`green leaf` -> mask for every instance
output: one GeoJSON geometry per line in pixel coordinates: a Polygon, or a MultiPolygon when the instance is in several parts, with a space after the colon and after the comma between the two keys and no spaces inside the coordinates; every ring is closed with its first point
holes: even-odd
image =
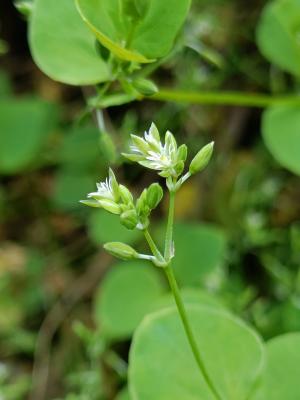
{"type": "MultiPolygon", "coordinates": [[[[225,307],[217,297],[212,294],[200,289],[192,288],[182,288],[181,291],[181,295],[185,305],[190,305],[207,306],[214,307],[220,309],[225,309],[225,307]]],[[[157,309],[160,309],[168,307],[175,306],[175,301],[172,293],[170,292],[161,297],[157,302],[157,309]]]]}
{"type": "Polygon", "coordinates": [[[265,371],[261,385],[261,386],[257,394],[251,399],[260,400],[270,399],[271,400],[295,400],[300,398],[299,372],[300,358],[300,333],[289,333],[275,338],[269,341],[266,346],[266,353],[267,359],[265,371]]]}
{"type": "Polygon", "coordinates": [[[95,319],[100,326],[103,333],[106,337],[114,339],[121,339],[128,338],[141,321],[146,314],[153,309],[153,305],[161,294],[163,289],[158,273],[149,263],[138,262],[124,262],[114,265],[105,277],[95,297],[94,312],[95,319]]]}
{"type": "Polygon", "coordinates": [[[44,73],[55,80],[74,85],[84,85],[107,81],[110,76],[108,68],[97,52],[94,38],[81,19],[77,11],[73,0],[36,0],[30,21],[29,41],[31,50],[34,60],[44,73]]]}
{"type": "Polygon", "coordinates": [[[96,245],[102,244],[106,242],[117,241],[124,242],[128,244],[132,244],[136,242],[141,236],[141,232],[137,230],[129,230],[122,225],[121,225],[119,216],[111,214],[104,210],[100,210],[92,210],[89,218],[88,225],[88,232],[91,239],[96,245]]]}
{"type": "Polygon", "coordinates": [[[131,400],[131,399],[128,388],[126,387],[120,391],[117,395],[115,399],[116,400],[131,400]]]}
{"type": "MultiPolygon", "coordinates": [[[[129,364],[129,387],[131,396],[137,400],[197,400],[216,400],[208,388],[198,368],[189,346],[180,320],[176,309],[172,308],[148,315],[139,326],[134,335],[130,351],[129,364]]],[[[190,306],[187,309],[198,346],[210,377],[223,400],[239,400],[247,398],[261,373],[263,367],[264,355],[263,346],[258,336],[240,320],[227,314],[208,307],[190,306]]]]}
{"type": "Polygon", "coordinates": [[[86,126],[84,127],[78,127],[74,128],[69,132],[65,134],[60,150],[60,161],[64,163],[65,166],[76,169],[85,170],[96,165],[97,160],[100,160],[101,155],[99,143],[99,132],[97,128],[93,126],[86,126]]]}
{"type": "Polygon", "coordinates": [[[87,172],[83,171],[77,171],[72,169],[66,168],[62,168],[57,174],[55,178],[54,189],[52,199],[56,206],[61,209],[66,210],[79,209],[85,207],[78,202],[85,197],[87,193],[92,191],[95,185],[95,181],[93,176],[87,172]]]}
{"type": "Polygon", "coordinates": [[[128,9],[128,1],[112,0],[76,0],[80,14],[102,45],[106,47],[117,56],[122,59],[142,63],[150,62],[167,54],[171,49],[175,38],[185,19],[189,9],[190,4],[190,0],[168,0],[167,2],[159,0],[150,0],[146,3],[141,1],[135,1],[135,15],[128,13],[129,9],[133,10],[132,3],[128,9]],[[123,47],[126,43],[128,48],[123,47]]]}
{"type": "Polygon", "coordinates": [[[22,99],[10,99],[0,100],[0,170],[2,173],[11,174],[19,172],[28,167],[39,156],[40,150],[57,121],[58,112],[56,108],[53,104],[34,98],[24,98],[22,99]]]}
{"type": "Polygon", "coordinates": [[[183,285],[194,285],[201,282],[222,263],[226,247],[225,237],[223,231],[216,227],[208,224],[176,223],[174,229],[175,252],[175,256],[172,263],[175,271],[176,277],[183,285]]]}
{"type": "Polygon", "coordinates": [[[300,175],[300,112],[299,108],[287,106],[277,106],[268,109],[264,112],[262,122],[262,132],[264,141],[268,149],[274,158],[284,167],[296,174],[300,175]]]}
{"type": "Polygon", "coordinates": [[[283,69],[300,77],[300,44],[299,40],[300,18],[300,0],[279,0],[270,2],[266,5],[261,16],[261,18],[257,28],[257,43],[262,54],[271,62],[277,65],[283,69]]]}

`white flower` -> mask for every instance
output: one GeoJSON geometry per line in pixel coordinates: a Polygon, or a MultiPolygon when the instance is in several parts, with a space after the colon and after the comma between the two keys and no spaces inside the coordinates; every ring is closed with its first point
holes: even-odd
{"type": "Polygon", "coordinates": [[[82,200],[81,203],[85,204],[92,207],[103,208],[112,213],[116,214],[120,214],[121,210],[119,203],[120,193],[119,186],[117,182],[114,173],[110,168],[109,173],[109,177],[103,182],[97,183],[97,192],[92,192],[87,195],[88,200],[82,200]]]}
{"type": "Polygon", "coordinates": [[[160,175],[165,177],[172,176],[177,177],[182,171],[184,162],[186,158],[186,148],[185,144],[177,148],[177,144],[175,139],[171,132],[167,131],[165,137],[165,141],[164,146],[161,142],[158,130],[152,122],[149,132],[145,132],[144,139],[135,135],[131,135],[133,143],[130,147],[132,154],[122,154],[127,158],[140,164],[148,168],[160,171],[160,175]]]}

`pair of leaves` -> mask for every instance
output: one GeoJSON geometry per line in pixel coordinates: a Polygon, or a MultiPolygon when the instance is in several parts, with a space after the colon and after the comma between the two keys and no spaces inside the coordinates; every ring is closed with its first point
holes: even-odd
{"type": "Polygon", "coordinates": [[[52,79],[75,85],[93,84],[106,81],[111,79],[111,72],[107,63],[101,59],[95,43],[96,39],[116,56],[122,60],[138,62],[151,62],[153,58],[162,57],[170,51],[175,37],[184,21],[190,5],[190,0],[172,0],[165,2],[158,0],[150,0],[146,2],[142,0],[76,0],[77,10],[73,0],[36,0],[30,21],[30,45],[33,57],[38,66],[52,79]]]}

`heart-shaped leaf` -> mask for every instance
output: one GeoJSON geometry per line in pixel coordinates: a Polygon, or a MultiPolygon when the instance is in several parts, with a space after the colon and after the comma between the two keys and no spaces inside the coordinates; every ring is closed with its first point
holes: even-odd
{"type": "Polygon", "coordinates": [[[29,39],[31,51],[35,62],[41,69],[46,74],[53,79],[59,81],[69,84],[78,85],[94,84],[99,82],[103,82],[109,79],[109,71],[107,65],[100,57],[96,49],[95,39],[82,20],[77,12],[75,4],[73,0],[36,0],[30,20],[30,28],[29,39]]]}
{"type": "MultiPolygon", "coordinates": [[[[143,321],[135,332],[130,352],[129,373],[129,385],[131,397],[137,400],[215,400],[198,368],[185,335],[182,324],[176,309],[172,308],[148,315],[143,321]]],[[[264,360],[264,348],[258,336],[242,322],[229,314],[207,307],[187,306],[188,316],[205,365],[211,380],[223,400],[238,400],[245,399],[249,396],[262,372],[264,360]]]]}

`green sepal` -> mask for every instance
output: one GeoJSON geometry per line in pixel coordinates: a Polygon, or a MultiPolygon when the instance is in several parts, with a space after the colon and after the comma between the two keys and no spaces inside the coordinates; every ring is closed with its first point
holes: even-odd
{"type": "Polygon", "coordinates": [[[163,196],[163,190],[159,184],[157,183],[152,183],[147,190],[146,197],[147,204],[151,210],[156,208],[158,204],[159,204],[163,196]]]}
{"type": "Polygon", "coordinates": [[[121,259],[126,260],[135,259],[139,258],[139,256],[137,252],[130,246],[121,242],[109,242],[103,245],[104,249],[114,256],[121,259]]]}
{"type": "Polygon", "coordinates": [[[126,228],[131,230],[135,228],[138,222],[138,218],[137,214],[135,210],[131,209],[124,212],[120,215],[120,220],[121,224],[125,226],[126,228]]]}

